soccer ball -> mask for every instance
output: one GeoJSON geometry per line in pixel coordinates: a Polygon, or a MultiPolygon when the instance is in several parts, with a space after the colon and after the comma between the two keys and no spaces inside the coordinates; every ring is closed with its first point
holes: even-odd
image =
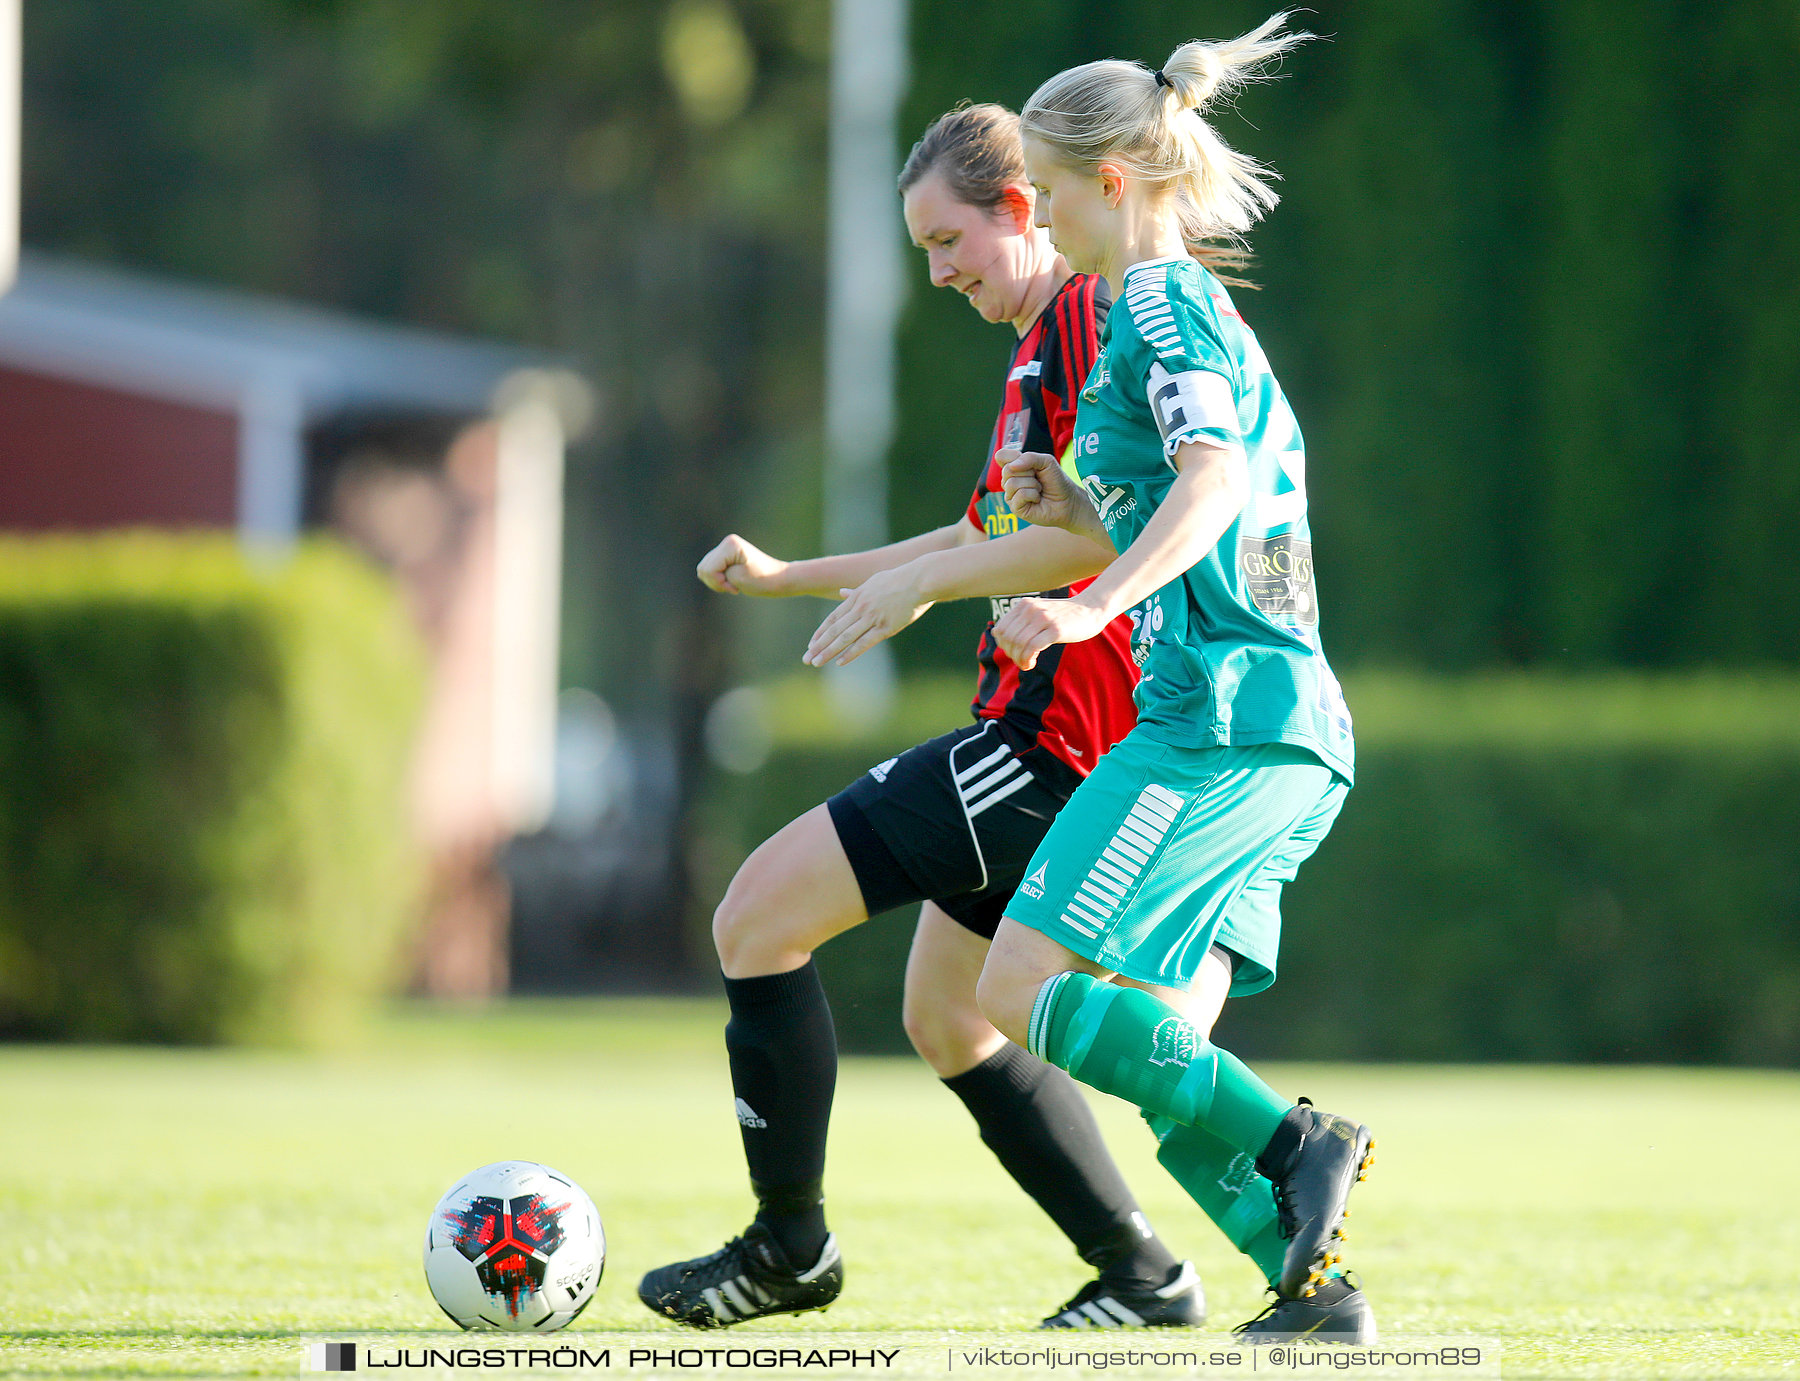
{"type": "Polygon", "coordinates": [[[516,1332],[550,1332],[568,1325],[592,1299],[604,1267],[605,1241],[601,1220],[591,1200],[573,1181],[549,1167],[521,1160],[486,1165],[464,1177],[439,1201],[430,1218],[425,1236],[424,1263],[427,1284],[440,1308],[463,1329],[493,1329],[516,1332]]]}

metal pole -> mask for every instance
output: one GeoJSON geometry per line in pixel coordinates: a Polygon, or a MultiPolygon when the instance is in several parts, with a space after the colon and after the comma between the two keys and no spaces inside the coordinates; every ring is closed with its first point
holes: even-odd
{"type": "Polygon", "coordinates": [[[518,371],[502,383],[494,403],[498,429],[495,511],[493,722],[491,773],[497,813],[513,833],[533,833],[547,821],[554,803],[554,766],[559,677],[566,409],[559,406],[559,379],[542,371],[518,371]]]}
{"type": "Polygon", "coordinates": [[[20,154],[22,59],[22,0],[0,0],[0,295],[10,289],[16,277],[19,242],[20,196],[20,154]]]}
{"type": "MultiPolygon", "coordinates": [[[[895,432],[895,336],[904,298],[904,247],[895,185],[898,172],[897,113],[908,79],[908,0],[834,0],[830,135],[823,539],[827,552],[859,551],[888,542],[886,458],[895,432]]],[[[836,713],[869,723],[886,717],[894,695],[892,655],[885,643],[846,669],[830,669],[827,686],[836,713]]]]}

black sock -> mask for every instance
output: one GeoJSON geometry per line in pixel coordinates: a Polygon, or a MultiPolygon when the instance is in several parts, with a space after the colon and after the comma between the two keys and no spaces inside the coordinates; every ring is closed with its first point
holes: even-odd
{"type": "Polygon", "coordinates": [[[1102,1139],[1091,1109],[1073,1078],[1010,1043],[981,1065],[942,1081],[961,1098],[977,1122],[981,1137],[1005,1168],[1069,1238],[1082,1258],[1112,1279],[1162,1284],[1177,1261],[1148,1225],[1102,1139]]]}
{"type": "Polygon", "coordinates": [[[837,1047],[830,1009],[812,959],[787,973],[724,981],[731,1012],[725,1036],[745,1155],[759,1205],[757,1221],[767,1225],[796,1269],[805,1270],[816,1262],[826,1237],[822,1182],[828,1128],[837,1070],[837,1047]]]}

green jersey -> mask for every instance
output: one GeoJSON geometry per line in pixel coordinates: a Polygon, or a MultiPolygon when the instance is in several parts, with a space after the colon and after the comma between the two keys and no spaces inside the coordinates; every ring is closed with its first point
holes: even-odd
{"type": "Polygon", "coordinates": [[[1247,467],[1249,499],[1241,513],[1205,558],[1134,609],[1133,654],[1143,671],[1136,694],[1140,733],[1158,742],[1187,747],[1287,743],[1307,748],[1348,780],[1354,768],[1350,716],[1320,644],[1301,434],[1258,343],[1218,279],[1188,256],[1141,262],[1126,270],[1122,295],[1107,318],[1100,352],[1080,397],[1071,458],[1117,549],[1123,552],[1144,528],[1178,476],[1172,459],[1182,443],[1202,442],[1237,452],[1247,467]]]}

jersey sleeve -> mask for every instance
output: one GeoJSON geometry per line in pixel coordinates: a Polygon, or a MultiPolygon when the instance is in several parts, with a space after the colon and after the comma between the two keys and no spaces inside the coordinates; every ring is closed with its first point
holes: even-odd
{"type": "MultiPolygon", "coordinates": [[[[984,519],[981,510],[982,501],[994,490],[993,486],[997,481],[995,453],[1008,441],[1004,433],[1009,421],[1010,399],[1003,394],[1001,409],[988,440],[986,451],[976,475],[970,498],[965,510],[965,518],[977,528],[984,528],[984,519]]],[[[1009,370],[1017,362],[1009,355],[1009,370]]],[[[1012,388],[1010,378],[1006,388],[1012,388]]]]}
{"type": "Polygon", "coordinates": [[[982,501],[990,492],[989,483],[995,462],[992,453],[998,441],[990,441],[990,453],[983,461],[975,481],[964,515],[965,519],[978,529],[984,529],[984,520],[981,510],[982,501]]]}
{"type": "Polygon", "coordinates": [[[977,527],[982,527],[982,520],[979,514],[979,504],[984,492],[984,483],[978,483],[965,509],[964,516],[965,520],[977,527]]]}
{"type": "Polygon", "coordinates": [[[1053,453],[1060,459],[1066,456],[1072,443],[1079,394],[1098,354],[1100,329],[1109,303],[1104,280],[1094,275],[1078,275],[1053,299],[1044,336],[1040,391],[1045,425],[1051,437],[1053,453]]]}
{"type": "Polygon", "coordinates": [[[1146,402],[1161,436],[1164,455],[1172,458],[1183,443],[1203,442],[1241,453],[1244,444],[1237,406],[1234,363],[1220,334],[1211,304],[1196,300],[1189,286],[1173,273],[1159,280],[1146,276],[1127,285],[1126,297],[1135,333],[1142,343],[1143,381],[1146,402]]]}

